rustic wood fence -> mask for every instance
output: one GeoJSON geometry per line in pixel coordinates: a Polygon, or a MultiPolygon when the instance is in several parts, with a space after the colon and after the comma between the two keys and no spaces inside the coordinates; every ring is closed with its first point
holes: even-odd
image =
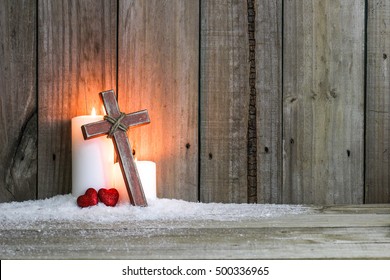
{"type": "Polygon", "coordinates": [[[129,112],[147,108],[150,113],[152,124],[130,132],[137,158],[157,161],[158,195],[162,197],[208,202],[309,203],[321,204],[376,203],[390,202],[390,65],[390,2],[369,0],[223,0],[74,0],[55,1],[49,0],[0,0],[0,201],[24,200],[49,197],[71,192],[71,154],[70,121],[72,117],[89,113],[93,106],[100,108],[98,92],[110,89],[116,90],[121,108],[129,112]]]}

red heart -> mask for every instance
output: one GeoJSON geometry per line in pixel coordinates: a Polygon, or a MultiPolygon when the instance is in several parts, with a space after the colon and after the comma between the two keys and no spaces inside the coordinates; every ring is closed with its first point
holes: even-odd
{"type": "Polygon", "coordinates": [[[77,199],[77,205],[82,208],[97,205],[98,203],[98,194],[95,189],[91,188],[88,188],[84,195],[79,196],[77,199]]]}
{"type": "Polygon", "coordinates": [[[119,193],[115,188],[107,189],[103,188],[98,191],[98,196],[101,202],[102,202],[107,206],[112,206],[112,207],[116,205],[118,201],[119,197],[119,193]]]}

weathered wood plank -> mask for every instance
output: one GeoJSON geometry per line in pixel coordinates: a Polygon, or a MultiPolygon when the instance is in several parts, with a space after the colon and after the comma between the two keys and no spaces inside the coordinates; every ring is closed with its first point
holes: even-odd
{"type": "Polygon", "coordinates": [[[157,168],[157,194],[161,197],[184,199],[190,201],[198,201],[198,95],[199,5],[198,1],[138,1],[120,0],[119,5],[119,39],[118,92],[120,108],[126,111],[132,111],[147,109],[150,115],[151,124],[131,131],[129,136],[137,159],[155,161],[157,168]]]}
{"type": "Polygon", "coordinates": [[[17,200],[18,201],[27,200],[36,198],[37,158],[37,122],[36,81],[36,1],[10,0],[0,1],[0,104],[0,202],[17,200]]]}
{"type": "Polygon", "coordinates": [[[366,189],[365,198],[367,203],[390,203],[390,90],[390,74],[389,70],[390,42],[390,3],[387,1],[368,1],[367,38],[367,89],[366,122],[366,183],[366,189]]]}
{"type": "Polygon", "coordinates": [[[249,83],[249,56],[247,2],[234,0],[224,1],[212,0],[214,1],[201,1],[201,70],[200,85],[201,89],[200,104],[201,121],[200,126],[200,200],[206,202],[248,202],[247,173],[247,142],[249,107],[250,92],[249,83]]]}
{"type": "Polygon", "coordinates": [[[69,193],[71,189],[71,131],[70,122],[71,118],[80,115],[90,114],[92,107],[96,108],[98,114],[103,114],[101,102],[98,93],[104,90],[115,89],[116,79],[116,17],[117,7],[115,1],[80,1],[45,1],[39,1],[39,46],[38,50],[39,72],[39,106],[38,181],[38,196],[42,198],[61,193],[69,193]]]}
{"type": "Polygon", "coordinates": [[[257,135],[258,139],[257,148],[258,152],[257,163],[257,203],[282,203],[282,92],[282,16],[283,12],[282,5],[282,1],[266,0],[268,1],[256,1],[255,11],[256,13],[256,65],[257,113],[257,135]]]}
{"type": "Polygon", "coordinates": [[[139,231],[133,228],[126,230],[118,230],[114,229],[104,230],[81,229],[56,231],[52,229],[47,229],[39,231],[1,231],[1,241],[0,256],[4,259],[166,259],[323,259],[379,259],[390,258],[390,244],[387,237],[388,231],[387,227],[370,228],[300,228],[295,228],[205,228],[168,228],[164,229],[152,228],[139,231]]]}
{"type": "Polygon", "coordinates": [[[322,213],[327,213],[325,214],[334,213],[341,214],[345,213],[354,214],[390,214],[390,208],[389,204],[366,204],[362,205],[337,205],[321,206],[318,210],[322,213]]]}
{"type": "Polygon", "coordinates": [[[373,205],[367,206],[351,205],[341,207],[329,207],[325,209],[312,208],[314,212],[270,218],[251,218],[239,217],[233,221],[226,221],[210,219],[192,221],[170,219],[163,221],[158,220],[146,221],[132,221],[117,223],[106,223],[58,222],[50,221],[20,225],[20,229],[4,227],[0,230],[0,259],[44,259],[48,258],[63,259],[170,259],[297,259],[341,258],[346,259],[363,259],[390,258],[390,240],[387,235],[390,216],[389,205],[382,205],[377,213],[373,205]]]}
{"type": "Polygon", "coordinates": [[[283,141],[284,146],[283,157],[283,203],[343,204],[363,202],[363,165],[364,153],[363,149],[364,99],[364,1],[322,1],[316,0],[302,1],[284,1],[284,60],[283,141]]]}

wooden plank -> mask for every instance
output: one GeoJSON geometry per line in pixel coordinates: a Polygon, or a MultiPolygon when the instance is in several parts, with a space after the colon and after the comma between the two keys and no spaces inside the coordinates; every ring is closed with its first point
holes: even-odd
{"type": "Polygon", "coordinates": [[[388,27],[390,24],[390,3],[387,1],[368,1],[367,36],[367,86],[366,129],[366,189],[365,198],[367,203],[390,203],[390,109],[390,74],[389,70],[390,52],[390,31],[388,27]]]}
{"type": "Polygon", "coordinates": [[[390,209],[389,204],[365,204],[363,205],[336,205],[324,206],[320,207],[319,211],[322,213],[334,213],[341,214],[345,213],[354,214],[390,214],[390,209]]]}
{"type": "Polygon", "coordinates": [[[28,200],[36,198],[37,156],[37,135],[36,68],[36,1],[10,0],[0,1],[0,111],[0,202],[28,200]]]}
{"type": "Polygon", "coordinates": [[[116,19],[117,5],[115,1],[80,1],[45,1],[39,1],[39,46],[38,50],[39,72],[39,127],[38,132],[39,140],[38,147],[39,151],[38,158],[38,197],[43,198],[71,191],[71,131],[70,122],[71,118],[76,116],[90,114],[92,107],[96,108],[98,114],[103,114],[101,102],[98,93],[104,90],[115,89],[116,79],[116,19]]]}
{"type": "Polygon", "coordinates": [[[257,135],[258,139],[257,148],[258,152],[257,163],[257,203],[282,203],[282,16],[283,12],[282,5],[282,1],[268,0],[266,1],[256,1],[255,11],[256,13],[256,72],[257,76],[256,80],[257,98],[257,135]]]}
{"type": "Polygon", "coordinates": [[[314,207],[313,212],[308,213],[267,218],[253,218],[238,217],[234,220],[220,220],[211,214],[208,219],[184,220],[171,218],[164,220],[133,221],[105,223],[98,222],[62,221],[41,221],[9,226],[2,221],[3,226],[0,230],[0,259],[44,259],[48,258],[63,259],[219,259],[335,259],[365,259],[390,258],[390,241],[388,237],[388,226],[390,217],[389,206],[382,205],[377,213],[374,206],[349,205],[341,207],[330,207],[322,211],[314,207]],[[381,212],[387,208],[387,213],[381,212]],[[103,238],[107,242],[100,242],[103,238]]]}
{"type": "Polygon", "coordinates": [[[119,5],[119,39],[118,92],[120,108],[125,111],[134,111],[147,109],[150,115],[151,124],[131,131],[129,136],[137,159],[142,160],[151,160],[156,162],[157,172],[157,193],[159,197],[175,198],[193,201],[198,200],[198,71],[199,1],[139,1],[120,0],[119,5]]]}
{"type": "Polygon", "coordinates": [[[302,1],[284,1],[284,64],[283,75],[284,79],[283,90],[284,94],[283,107],[283,203],[343,204],[363,202],[363,165],[364,153],[363,149],[364,101],[364,1],[322,1],[318,0],[302,1]]]}
{"type": "Polygon", "coordinates": [[[201,89],[200,108],[201,119],[200,128],[200,200],[206,202],[248,202],[247,174],[247,142],[250,90],[249,85],[249,56],[247,2],[232,0],[226,1],[214,0],[212,1],[201,1],[201,70],[200,85],[201,89]]]}
{"type": "Polygon", "coordinates": [[[390,244],[387,237],[388,227],[365,228],[358,227],[354,228],[298,228],[200,228],[153,228],[135,229],[130,225],[129,230],[115,229],[95,230],[88,228],[69,230],[70,229],[57,230],[48,228],[41,230],[1,230],[1,241],[0,256],[4,259],[168,259],[380,259],[390,259],[390,244]]]}

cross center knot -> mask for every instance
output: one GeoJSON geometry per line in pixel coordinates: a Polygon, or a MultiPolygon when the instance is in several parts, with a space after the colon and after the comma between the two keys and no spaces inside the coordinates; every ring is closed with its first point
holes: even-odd
{"type": "Polygon", "coordinates": [[[109,132],[107,137],[110,138],[112,137],[117,130],[118,129],[122,130],[123,131],[127,131],[129,127],[124,124],[120,122],[125,118],[126,114],[122,112],[120,112],[120,116],[117,118],[107,115],[104,116],[104,120],[105,120],[112,124],[112,125],[109,132]]]}

